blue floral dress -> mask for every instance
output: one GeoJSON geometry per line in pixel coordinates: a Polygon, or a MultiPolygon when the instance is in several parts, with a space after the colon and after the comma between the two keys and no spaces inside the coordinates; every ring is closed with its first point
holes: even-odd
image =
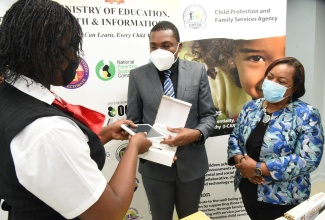
{"type": "MultiPolygon", "coordinates": [[[[265,176],[265,181],[263,185],[258,185],[257,192],[258,201],[274,204],[285,205],[295,205],[300,203],[309,198],[311,185],[310,180],[310,173],[316,169],[319,164],[322,157],[324,140],[324,135],[320,115],[317,109],[299,99],[291,103],[285,108],[273,113],[270,120],[264,136],[264,140],[261,149],[259,161],[265,162],[272,177],[265,176]]],[[[261,106],[265,99],[263,98],[247,102],[244,106],[237,120],[235,128],[229,138],[228,145],[228,165],[235,165],[233,157],[238,154],[242,154],[246,153],[246,142],[252,131],[260,121],[264,114],[261,106]]],[[[238,171],[235,173],[235,190],[237,189],[242,178],[238,171]]]]}

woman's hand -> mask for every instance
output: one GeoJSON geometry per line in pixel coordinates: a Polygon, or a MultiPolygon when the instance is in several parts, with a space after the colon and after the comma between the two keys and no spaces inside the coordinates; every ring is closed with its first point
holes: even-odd
{"type": "Polygon", "coordinates": [[[247,177],[247,178],[251,183],[258,184],[263,184],[265,180],[263,177],[264,176],[255,176],[253,177],[247,177]]]}
{"type": "Polygon", "coordinates": [[[138,151],[138,154],[146,153],[152,144],[152,142],[146,138],[147,134],[141,132],[136,134],[129,138],[129,144],[130,148],[132,146],[137,147],[138,151]]]}
{"type": "Polygon", "coordinates": [[[136,126],[132,121],[128,120],[119,120],[115,122],[114,123],[103,127],[99,133],[100,138],[102,143],[105,144],[109,141],[113,139],[116,140],[128,140],[129,138],[129,134],[121,128],[122,123],[123,124],[126,124],[132,126],[132,127],[136,127],[136,126]]]}
{"type": "Polygon", "coordinates": [[[243,178],[247,178],[250,182],[257,184],[263,184],[265,180],[263,176],[256,176],[254,173],[254,171],[256,167],[256,161],[248,156],[249,155],[245,155],[245,158],[240,161],[242,162],[235,165],[235,166],[239,171],[243,178]]]}

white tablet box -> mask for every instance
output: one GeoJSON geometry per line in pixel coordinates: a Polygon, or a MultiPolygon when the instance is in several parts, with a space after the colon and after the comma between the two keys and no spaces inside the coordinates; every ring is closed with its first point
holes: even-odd
{"type": "Polygon", "coordinates": [[[290,220],[313,220],[324,210],[325,206],[325,193],[323,192],[319,192],[303,202],[296,206],[292,209],[288,211],[284,214],[284,217],[290,220]]]}
{"type": "MultiPolygon", "coordinates": [[[[192,104],[181,100],[169,97],[164,95],[161,100],[156,118],[153,127],[168,137],[169,135],[173,136],[177,135],[167,130],[167,127],[176,128],[185,127],[185,126],[192,104]]],[[[139,157],[150,161],[168,166],[172,166],[174,156],[177,150],[177,146],[171,147],[165,144],[159,144],[164,139],[152,139],[152,145],[146,153],[138,155],[139,157]]]]}

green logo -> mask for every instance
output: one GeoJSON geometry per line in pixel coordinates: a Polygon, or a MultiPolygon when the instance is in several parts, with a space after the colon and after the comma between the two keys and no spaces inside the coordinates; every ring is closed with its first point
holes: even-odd
{"type": "Polygon", "coordinates": [[[96,74],[98,77],[99,78],[104,81],[108,81],[112,79],[115,75],[116,71],[115,65],[110,61],[108,63],[103,60],[102,60],[98,62],[96,66],[96,74]]]}

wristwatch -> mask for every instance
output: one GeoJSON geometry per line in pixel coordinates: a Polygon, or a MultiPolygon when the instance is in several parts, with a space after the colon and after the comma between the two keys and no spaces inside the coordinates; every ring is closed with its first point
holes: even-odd
{"type": "Polygon", "coordinates": [[[254,171],[255,176],[262,176],[262,170],[260,169],[261,165],[261,162],[257,162],[256,165],[256,167],[254,171]]]}

